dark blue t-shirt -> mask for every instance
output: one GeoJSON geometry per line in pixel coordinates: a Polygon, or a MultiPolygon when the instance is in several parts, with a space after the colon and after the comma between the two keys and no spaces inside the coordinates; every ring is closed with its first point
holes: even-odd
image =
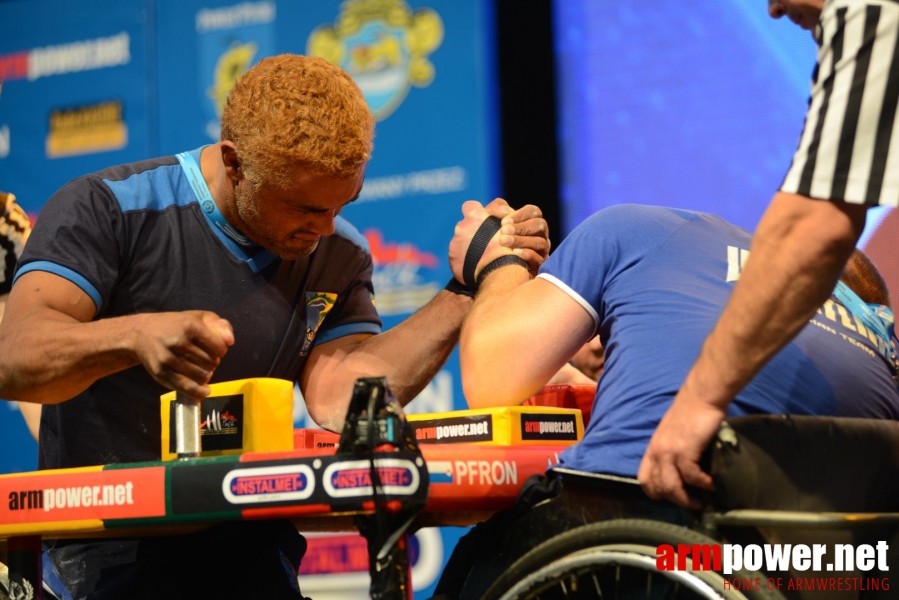
{"type": "MultiPolygon", "coordinates": [[[[725,305],[749,253],[751,234],[711,214],[648,206],[622,205],[604,209],[587,219],[569,235],[541,268],[539,277],[558,285],[593,316],[605,350],[605,367],[597,387],[591,422],[587,426],[584,439],[561,455],[561,465],[572,469],[634,477],[651,436],[682,384],[725,305]]],[[[764,368],[730,405],[730,416],[763,413],[821,415],[899,419],[899,394],[888,367],[861,323],[832,298],[822,308],[807,327],[764,368]]]]}
{"type": "MultiPolygon", "coordinates": [[[[200,175],[189,168],[199,163],[200,148],[182,157],[185,167],[173,156],[113,167],[72,181],[58,191],[43,208],[19,264],[16,279],[33,270],[48,271],[70,280],[92,298],[97,308],[95,320],[139,313],[193,310],[210,310],[232,323],[236,340],[211,378],[213,383],[260,376],[298,381],[312,346],[351,334],[380,332],[381,323],[374,305],[371,277],[373,265],[367,242],[350,224],[338,216],[335,235],[323,238],[311,256],[284,262],[261,248],[241,246],[214,224],[214,204],[200,202],[207,191],[200,175]]],[[[102,378],[71,400],[42,408],[39,467],[43,469],[160,460],[160,396],[167,391],[140,365],[102,378]]]]}

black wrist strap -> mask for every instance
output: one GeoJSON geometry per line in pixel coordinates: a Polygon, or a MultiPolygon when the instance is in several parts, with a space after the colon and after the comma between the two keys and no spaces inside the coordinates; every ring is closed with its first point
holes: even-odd
{"type": "Polygon", "coordinates": [[[475,270],[487,246],[494,235],[501,227],[501,220],[493,216],[488,216],[475,233],[466,252],[463,264],[463,278],[465,285],[472,289],[477,289],[477,284],[475,277],[475,270]]]}
{"type": "Polygon", "coordinates": [[[520,265],[529,271],[529,265],[525,260],[516,255],[509,254],[496,259],[484,267],[479,274],[477,280],[477,285],[480,286],[487,275],[492,272],[500,268],[511,265],[520,265]]]}
{"type": "Polygon", "coordinates": [[[450,292],[458,294],[467,296],[473,298],[475,295],[475,290],[470,288],[464,284],[461,283],[453,277],[447,284],[444,289],[450,292]]]}

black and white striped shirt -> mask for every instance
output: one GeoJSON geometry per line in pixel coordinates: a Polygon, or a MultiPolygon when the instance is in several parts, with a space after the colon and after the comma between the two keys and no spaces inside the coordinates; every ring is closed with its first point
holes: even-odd
{"type": "Polygon", "coordinates": [[[899,3],[895,0],[826,0],[816,33],[819,45],[818,62],[813,76],[810,102],[802,135],[791,166],[781,187],[781,191],[819,199],[831,199],[857,204],[899,206],[899,121],[895,118],[899,101],[899,3]]]}

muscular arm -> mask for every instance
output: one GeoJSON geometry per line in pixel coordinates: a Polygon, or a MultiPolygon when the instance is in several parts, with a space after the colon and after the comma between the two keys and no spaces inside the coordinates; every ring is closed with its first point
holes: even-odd
{"type": "Polygon", "coordinates": [[[527,272],[520,267],[508,266],[488,275],[463,326],[460,344],[461,372],[466,399],[472,408],[518,405],[544,386],[593,335],[595,326],[592,318],[583,307],[553,284],[539,278],[529,281],[527,272]]]}
{"type": "Polygon", "coordinates": [[[761,369],[765,364],[797,334],[831,293],[864,227],[866,209],[862,206],[813,200],[792,194],[778,193],[764,216],[752,243],[750,258],[716,327],[710,335],[696,364],[687,377],[682,395],[724,408],[761,369]]]}
{"type": "Polygon", "coordinates": [[[414,399],[445,363],[457,342],[461,323],[471,304],[471,300],[465,296],[442,291],[428,304],[398,325],[380,334],[347,336],[316,346],[311,353],[301,379],[301,386],[310,416],[321,426],[337,432],[342,426],[353,385],[357,378],[364,377],[386,376],[389,387],[400,403],[404,405],[414,399]]]}
{"type": "MultiPolygon", "coordinates": [[[[321,426],[337,432],[342,426],[353,384],[360,377],[385,376],[393,394],[404,405],[411,401],[438,372],[457,343],[462,322],[472,303],[468,296],[442,291],[435,298],[409,318],[390,330],[374,336],[365,335],[347,336],[315,347],[303,372],[300,383],[310,416],[321,426]]],[[[457,279],[461,281],[461,263],[475,230],[488,214],[503,218],[503,228],[494,235],[493,246],[503,253],[515,252],[524,258],[532,269],[538,269],[550,250],[546,224],[538,207],[529,205],[513,211],[503,199],[496,199],[485,208],[473,200],[465,203],[471,213],[466,227],[457,225],[450,247],[450,264],[457,279]]]]}
{"type": "Polygon", "coordinates": [[[674,402],[653,436],[638,475],[647,493],[654,498],[666,497],[684,505],[691,504],[682,483],[709,488],[712,480],[698,468],[698,459],[720,424],[732,399],[772,357],[794,337],[831,292],[864,227],[866,207],[811,199],[781,192],[776,195],[761,221],[751,247],[751,255],[730,300],[674,402]]]}
{"type": "Polygon", "coordinates": [[[12,289],[0,330],[0,397],[44,404],[54,404],[72,398],[100,378],[142,363],[154,378],[162,384],[200,398],[209,394],[206,383],[233,339],[229,324],[211,313],[199,311],[143,314],[93,321],[95,306],[89,296],[68,280],[47,272],[33,271],[23,275],[12,289]]]}

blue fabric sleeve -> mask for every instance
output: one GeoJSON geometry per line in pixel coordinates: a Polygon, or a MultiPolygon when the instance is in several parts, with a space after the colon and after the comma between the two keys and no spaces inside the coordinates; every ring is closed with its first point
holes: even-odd
{"type": "Polygon", "coordinates": [[[685,219],[692,220],[691,213],[652,206],[626,204],[605,208],[590,216],[571,232],[541,267],[539,276],[557,285],[590,312],[599,325],[609,309],[605,291],[614,285],[618,277],[664,243],[673,232],[684,223],[685,219]]]}

